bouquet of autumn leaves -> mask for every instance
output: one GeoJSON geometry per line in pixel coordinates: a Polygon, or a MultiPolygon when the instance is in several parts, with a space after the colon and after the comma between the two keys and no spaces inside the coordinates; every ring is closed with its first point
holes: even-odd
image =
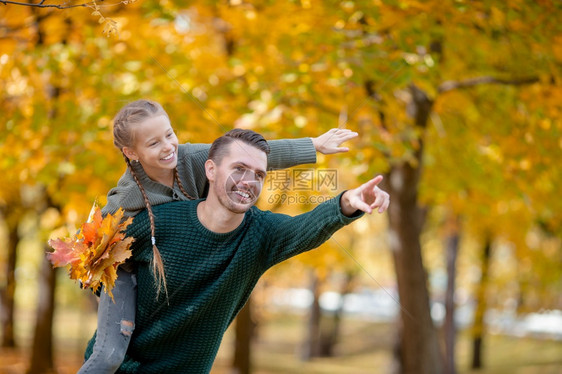
{"type": "Polygon", "coordinates": [[[113,295],[111,291],[114,286],[117,275],[117,267],[132,255],[130,247],[135,238],[125,236],[124,232],[134,218],[123,219],[124,213],[120,208],[114,215],[108,214],[103,218],[99,207],[94,205],[93,210],[87,222],[83,224],[75,235],[65,238],[51,239],[48,243],[55,250],[46,254],[53,267],[69,267],[69,275],[71,279],[79,280],[85,288],[91,288],[95,293],[103,283],[105,292],[113,299],[113,295]]]}

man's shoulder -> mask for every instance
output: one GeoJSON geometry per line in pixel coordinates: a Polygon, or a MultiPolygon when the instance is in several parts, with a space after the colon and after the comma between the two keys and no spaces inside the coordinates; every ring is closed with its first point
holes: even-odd
{"type": "Polygon", "coordinates": [[[279,213],[275,213],[269,210],[262,210],[256,206],[252,206],[245,215],[251,219],[252,224],[257,225],[265,225],[266,223],[274,221],[276,217],[280,215],[279,213]]]}
{"type": "Polygon", "coordinates": [[[260,216],[272,213],[271,211],[266,211],[262,210],[256,206],[254,204],[248,211],[246,214],[250,214],[252,216],[260,216]]]}
{"type": "Polygon", "coordinates": [[[164,213],[167,212],[172,212],[185,211],[190,209],[197,205],[201,201],[205,199],[194,199],[192,200],[186,200],[172,201],[157,205],[152,207],[153,213],[160,212],[164,213]]]}

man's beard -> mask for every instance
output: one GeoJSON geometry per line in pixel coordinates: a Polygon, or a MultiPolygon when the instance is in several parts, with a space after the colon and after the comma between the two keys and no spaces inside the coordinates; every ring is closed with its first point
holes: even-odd
{"type": "Polygon", "coordinates": [[[221,205],[231,212],[238,214],[243,214],[251,208],[255,203],[258,197],[256,190],[256,188],[249,188],[239,189],[232,183],[225,182],[224,184],[220,183],[215,184],[215,192],[221,205]],[[225,187],[218,187],[222,185],[225,187]]]}

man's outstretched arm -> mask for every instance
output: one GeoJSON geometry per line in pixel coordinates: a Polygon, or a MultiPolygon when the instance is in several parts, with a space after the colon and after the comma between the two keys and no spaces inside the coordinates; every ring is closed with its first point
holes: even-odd
{"type": "Polygon", "coordinates": [[[266,213],[268,226],[266,230],[268,243],[264,246],[266,258],[263,263],[268,268],[273,265],[305,251],[315,248],[330,238],[334,232],[362,216],[363,212],[370,214],[375,209],[382,214],[389,207],[389,194],[378,188],[377,184],[382,180],[382,176],[377,176],[370,181],[352,190],[348,190],[342,194],[319,205],[312,211],[292,217],[282,214],[266,213]]]}

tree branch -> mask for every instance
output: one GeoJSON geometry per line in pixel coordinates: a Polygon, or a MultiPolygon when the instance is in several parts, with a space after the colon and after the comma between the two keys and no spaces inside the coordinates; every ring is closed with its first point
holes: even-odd
{"type": "Polygon", "coordinates": [[[518,79],[502,79],[494,77],[488,76],[484,76],[482,77],[472,78],[461,81],[446,81],[441,84],[438,88],[438,92],[441,93],[447,92],[455,89],[459,89],[476,86],[482,84],[491,84],[514,85],[521,85],[535,83],[539,81],[539,77],[530,77],[518,79]]]}
{"type": "Polygon", "coordinates": [[[9,4],[14,5],[33,7],[40,8],[49,8],[66,9],[80,7],[92,7],[92,1],[80,4],[69,5],[55,4],[44,4],[44,0],[37,4],[20,2],[7,0],[0,0],[0,3],[7,5],[9,4]]]}

